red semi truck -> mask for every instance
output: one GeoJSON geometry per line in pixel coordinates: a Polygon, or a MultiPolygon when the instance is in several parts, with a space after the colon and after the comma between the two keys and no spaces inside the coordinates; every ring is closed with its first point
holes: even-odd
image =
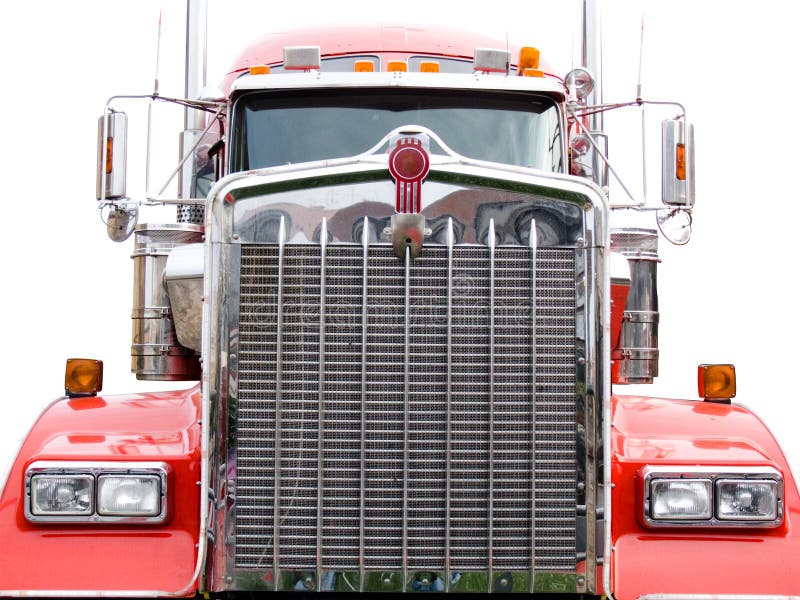
{"type": "MultiPolygon", "coordinates": [[[[134,235],[132,369],[141,380],[197,382],[180,391],[102,397],[102,361],[68,359],[63,397],[44,410],[18,452],[0,498],[0,596],[225,596],[240,593],[521,593],[564,597],[785,599],[798,597],[800,496],[775,438],[753,414],[736,403],[733,365],[703,365],[697,370],[701,402],[622,395],[625,384],[651,382],[658,372],[657,229],[615,225],[620,214],[650,211],[634,201],[610,209],[602,113],[615,107],[601,104],[597,5],[584,2],[584,67],[560,77],[539,61],[538,50],[447,28],[398,27],[309,29],[270,35],[245,49],[216,92],[200,86],[204,5],[191,1],[187,17],[187,87],[184,99],[145,94],[142,98],[186,105],[178,199],[130,200],[125,187],[126,116],[116,108],[133,97],[112,98],[98,124],[98,196],[112,240],[134,235]],[[176,205],[177,223],[137,225],[138,205],[176,205]]],[[[661,225],[672,236],[694,204],[693,138],[681,107],[664,124],[661,225]]]]}

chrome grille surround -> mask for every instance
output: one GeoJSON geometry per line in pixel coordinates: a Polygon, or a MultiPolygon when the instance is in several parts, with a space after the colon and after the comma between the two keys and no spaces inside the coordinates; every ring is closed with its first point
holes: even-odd
{"type": "MultiPolygon", "coordinates": [[[[483,591],[491,591],[513,574],[515,591],[535,591],[540,575],[567,574],[571,591],[593,591],[594,581],[577,574],[576,561],[603,554],[594,536],[598,490],[605,374],[600,366],[605,350],[597,341],[604,263],[603,251],[592,244],[605,225],[584,196],[585,234],[575,245],[537,249],[537,277],[532,279],[531,250],[525,246],[431,245],[408,268],[382,243],[283,243],[238,239],[229,195],[214,210],[210,240],[212,319],[210,401],[222,434],[211,441],[219,461],[211,481],[218,508],[212,517],[217,531],[208,575],[214,589],[291,589],[305,580],[322,587],[331,571],[344,574],[350,589],[375,589],[373,575],[402,581],[384,591],[414,590],[421,574],[445,576],[448,589],[459,591],[450,576],[484,573],[483,591]],[[523,571],[533,576],[517,590],[517,575],[523,571]],[[531,400],[534,355],[537,399],[531,400]],[[577,525],[586,514],[585,539],[577,525]],[[550,296],[548,279],[558,283],[550,296]],[[529,301],[536,280],[536,303],[529,301]],[[512,351],[521,342],[526,352],[512,351]]],[[[270,191],[263,185],[242,196],[251,199],[270,191]]]]}

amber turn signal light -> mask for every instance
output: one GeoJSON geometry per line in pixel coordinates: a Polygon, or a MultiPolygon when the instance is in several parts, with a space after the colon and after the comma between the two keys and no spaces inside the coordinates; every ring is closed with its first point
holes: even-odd
{"type": "Polygon", "coordinates": [[[728,401],[736,395],[736,384],[735,367],[731,364],[705,364],[698,366],[698,392],[700,397],[707,401],[728,401]]]}
{"type": "Polygon", "coordinates": [[[685,145],[679,143],[676,147],[676,177],[678,180],[685,181],[686,179],[686,166],[685,145]]]}
{"type": "Polygon", "coordinates": [[[65,392],[68,397],[83,396],[94,396],[102,389],[103,373],[103,361],[92,359],[81,359],[71,358],[66,360],[65,377],[65,392]]]}

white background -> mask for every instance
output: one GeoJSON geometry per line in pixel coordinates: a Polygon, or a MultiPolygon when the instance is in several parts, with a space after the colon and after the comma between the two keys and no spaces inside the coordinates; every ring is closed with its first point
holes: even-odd
{"type": "MultiPolygon", "coordinates": [[[[661,375],[653,386],[635,388],[636,393],[696,399],[696,365],[705,362],[734,362],[738,371],[738,400],[759,414],[779,439],[796,473],[800,468],[799,401],[795,387],[798,320],[796,225],[798,117],[795,113],[796,24],[800,21],[800,3],[779,0],[710,2],[609,0],[605,7],[605,100],[630,100],[635,97],[641,16],[645,15],[643,97],[682,101],[696,127],[697,196],[692,243],[679,249],[662,241],[659,289],[661,316],[661,375]]],[[[97,119],[111,94],[151,92],[154,81],[157,22],[163,4],[163,31],[160,74],[162,95],[183,95],[183,2],[147,1],[15,2],[0,22],[0,74],[2,78],[2,189],[0,193],[2,322],[0,330],[0,473],[35,418],[63,389],[63,368],[66,357],[96,357],[105,361],[105,391],[109,393],[168,388],[163,384],[141,384],[129,372],[133,238],[119,245],[108,240],[94,200],[97,119]]],[[[559,1],[559,14],[550,15],[546,3],[493,1],[476,8],[465,2],[276,2],[247,4],[209,0],[209,82],[218,82],[238,50],[258,34],[286,26],[340,21],[425,22],[459,25],[538,46],[557,74],[564,74],[573,63],[578,23],[576,9],[559,1]]],[[[641,196],[639,112],[633,109],[626,117],[606,117],[612,157],[628,186],[641,196]]],[[[175,164],[181,111],[164,108],[171,121],[160,123],[155,147],[158,185],[175,164]]],[[[131,120],[128,194],[142,198],[144,111],[125,105],[131,120]]],[[[658,202],[658,131],[649,131],[649,198],[658,202]]],[[[150,222],[174,222],[174,209],[162,209],[144,218],[150,222]]],[[[653,120],[673,115],[653,112],[653,120]]]]}

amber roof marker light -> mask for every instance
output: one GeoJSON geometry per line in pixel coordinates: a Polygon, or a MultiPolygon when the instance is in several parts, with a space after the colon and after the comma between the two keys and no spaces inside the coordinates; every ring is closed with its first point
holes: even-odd
{"type": "Polygon", "coordinates": [[[736,393],[736,381],[735,368],[733,364],[704,364],[698,366],[698,394],[706,401],[725,403],[730,403],[731,398],[735,397],[736,393]]]}
{"type": "Polygon", "coordinates": [[[95,396],[98,392],[102,390],[103,376],[103,361],[92,359],[68,358],[66,362],[65,373],[65,394],[72,398],[76,397],[95,396]]]}
{"type": "Polygon", "coordinates": [[[527,46],[520,49],[518,64],[518,75],[530,77],[543,77],[544,73],[539,68],[540,51],[536,48],[527,46]]]}

